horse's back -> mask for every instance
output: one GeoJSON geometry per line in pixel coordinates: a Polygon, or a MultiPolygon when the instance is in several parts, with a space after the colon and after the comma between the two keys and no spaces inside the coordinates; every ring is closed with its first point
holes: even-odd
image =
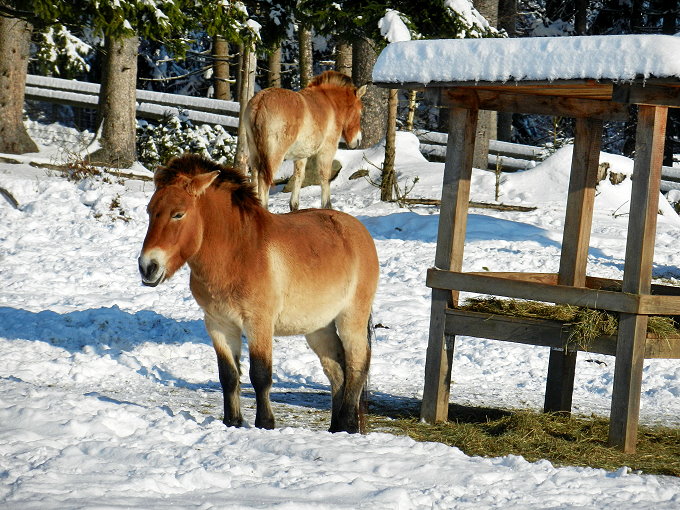
{"type": "Polygon", "coordinates": [[[340,125],[336,126],[336,116],[332,104],[324,94],[314,90],[304,89],[299,92],[278,88],[263,89],[249,102],[246,114],[247,121],[258,152],[263,155],[272,155],[280,152],[281,159],[292,160],[304,159],[315,155],[326,141],[331,141],[336,147],[340,134],[340,125]]]}

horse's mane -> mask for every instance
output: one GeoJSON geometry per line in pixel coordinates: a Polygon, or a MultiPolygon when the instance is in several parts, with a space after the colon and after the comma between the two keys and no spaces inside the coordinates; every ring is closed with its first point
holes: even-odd
{"type": "Polygon", "coordinates": [[[344,87],[354,88],[354,84],[351,79],[347,76],[343,74],[336,71],[332,71],[328,70],[313,78],[307,87],[313,87],[322,85],[326,84],[330,85],[334,85],[344,87]]]}
{"type": "Polygon", "coordinates": [[[173,184],[181,175],[191,178],[203,173],[219,171],[220,173],[212,185],[218,187],[228,184],[231,190],[233,203],[242,208],[250,210],[262,207],[253,187],[245,175],[237,169],[223,165],[197,154],[186,153],[181,156],[172,158],[165,166],[159,167],[154,176],[154,181],[157,188],[173,184]]]}

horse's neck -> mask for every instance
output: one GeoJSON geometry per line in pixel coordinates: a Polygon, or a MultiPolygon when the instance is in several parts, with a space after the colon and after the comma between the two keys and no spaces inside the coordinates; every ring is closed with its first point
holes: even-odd
{"type": "Polygon", "coordinates": [[[188,262],[193,273],[206,283],[218,278],[222,280],[235,277],[241,272],[240,268],[247,265],[249,260],[253,260],[263,244],[263,233],[262,222],[267,218],[261,218],[262,215],[252,211],[241,211],[235,206],[227,201],[220,200],[209,194],[217,192],[213,191],[207,193],[199,202],[200,213],[203,219],[203,229],[201,247],[195,256],[188,262]]]}

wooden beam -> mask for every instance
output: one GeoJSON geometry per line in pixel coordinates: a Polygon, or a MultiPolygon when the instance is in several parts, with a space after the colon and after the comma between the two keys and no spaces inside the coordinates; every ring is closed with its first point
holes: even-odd
{"type": "MultiPolygon", "coordinates": [[[[478,110],[472,109],[451,108],[449,114],[449,133],[442,188],[442,197],[439,221],[437,246],[435,256],[435,265],[440,268],[460,271],[462,267],[464,245],[465,241],[473,155],[478,115],[478,110]]],[[[447,420],[450,389],[452,358],[455,338],[445,334],[446,309],[457,305],[458,293],[452,289],[433,289],[428,345],[426,355],[425,378],[421,414],[421,418],[431,423],[447,420]]]]}
{"type": "MultiPolygon", "coordinates": [[[[482,338],[538,346],[563,348],[567,341],[571,332],[570,327],[558,321],[525,317],[509,316],[455,309],[457,310],[447,310],[446,329],[447,334],[482,338]]],[[[648,335],[644,355],[645,359],[680,359],[680,337],[660,338],[648,335]]],[[[578,350],[584,352],[615,356],[616,352],[617,336],[602,336],[593,340],[586,350],[575,344],[568,345],[570,350],[578,350]]]]}
{"type": "Polygon", "coordinates": [[[447,271],[434,268],[430,268],[427,273],[426,285],[433,288],[471,292],[515,298],[583,306],[590,308],[631,313],[638,313],[640,299],[636,294],[556,285],[503,278],[487,275],[447,271]]]}
{"type": "Polygon", "coordinates": [[[517,113],[522,113],[569,117],[574,118],[589,118],[601,120],[620,121],[625,121],[629,119],[629,113],[626,105],[615,103],[608,100],[586,99],[558,96],[520,94],[505,90],[486,90],[470,87],[463,87],[459,88],[446,89],[443,94],[445,102],[451,106],[517,113]]]}
{"type": "Polygon", "coordinates": [[[602,121],[593,119],[576,119],[575,137],[571,168],[559,271],[558,284],[580,287],[584,287],[586,283],[586,271],[594,204],[602,134],[602,121]]]}
{"type": "Polygon", "coordinates": [[[633,84],[620,84],[614,85],[612,96],[612,101],[629,104],[650,105],[656,105],[674,107],[680,107],[680,84],[673,86],[668,85],[666,86],[635,83],[633,84]]]}
{"type": "Polygon", "coordinates": [[[525,94],[565,96],[570,97],[586,97],[600,99],[610,99],[612,92],[612,83],[590,79],[561,79],[556,80],[530,80],[499,82],[483,81],[446,81],[425,83],[421,82],[374,82],[373,84],[379,87],[386,88],[413,89],[446,89],[462,87],[475,87],[480,89],[505,91],[525,94]]]}
{"type": "MultiPolygon", "coordinates": [[[[630,210],[636,213],[629,215],[629,221],[622,291],[638,295],[651,293],[651,276],[658,209],[659,192],[667,115],[667,107],[640,105],[636,136],[636,144],[630,210]]],[[[635,451],[639,416],[640,396],[648,316],[623,312],[620,316],[610,420],[609,443],[620,448],[625,452],[631,453],[635,451]]]]}
{"type": "MultiPolygon", "coordinates": [[[[587,262],[591,230],[602,134],[602,121],[589,118],[577,118],[576,123],[575,138],[571,169],[558,280],[558,285],[577,287],[585,287],[587,262]]],[[[577,351],[568,351],[558,347],[551,348],[548,368],[544,406],[544,411],[570,413],[571,409],[577,356],[577,351]]]]}

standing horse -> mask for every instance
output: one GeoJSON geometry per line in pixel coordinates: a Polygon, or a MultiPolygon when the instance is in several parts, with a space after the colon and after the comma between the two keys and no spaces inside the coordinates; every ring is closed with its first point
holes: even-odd
{"type": "Polygon", "coordinates": [[[269,191],[276,171],[284,160],[294,160],[293,187],[290,200],[291,211],[299,208],[299,193],[304,177],[307,158],[315,160],[321,183],[321,207],[331,208],[330,191],[331,166],[341,135],[350,148],[355,148],[361,140],[360,124],[362,104],[360,99],[366,92],[366,85],[357,89],[349,77],[334,71],[326,71],[312,80],[309,86],[298,92],[279,88],[270,88],[261,91],[249,101],[244,116],[252,177],[262,204],[267,208],[269,191]]]}
{"type": "Polygon", "coordinates": [[[319,357],[324,371],[330,381],[332,398],[331,431],[358,432],[358,401],[367,377],[370,359],[367,327],[378,279],[378,261],[373,240],[363,225],[349,214],[330,210],[308,210],[280,215],[269,213],[260,203],[251,185],[241,173],[195,155],[185,155],[158,169],[154,177],[155,191],[148,206],[149,226],[138,262],[143,285],[155,286],[170,278],[186,261],[191,269],[190,286],[193,296],[204,311],[205,325],[217,354],[219,376],[224,396],[224,424],[241,426],[239,365],[242,332],[247,337],[250,357],[250,379],[256,394],[256,427],[273,428],[275,423],[269,399],[272,382],[272,337],[304,334],[309,345],[319,357]]]}

